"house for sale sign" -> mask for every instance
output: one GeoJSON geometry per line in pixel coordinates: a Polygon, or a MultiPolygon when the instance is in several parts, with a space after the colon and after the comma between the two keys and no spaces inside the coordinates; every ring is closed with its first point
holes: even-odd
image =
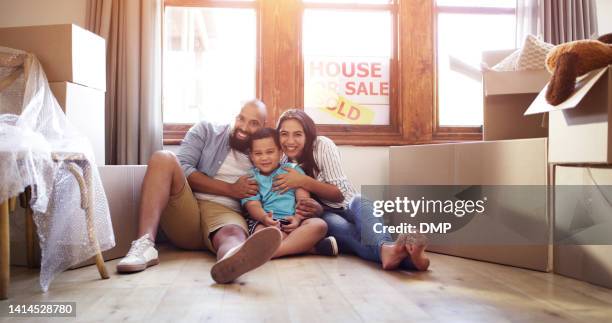
{"type": "Polygon", "coordinates": [[[389,124],[390,75],[389,71],[390,61],[388,57],[341,57],[319,56],[306,56],[304,60],[304,99],[306,112],[313,116],[316,122],[322,124],[373,124],[384,125],[389,124]]]}

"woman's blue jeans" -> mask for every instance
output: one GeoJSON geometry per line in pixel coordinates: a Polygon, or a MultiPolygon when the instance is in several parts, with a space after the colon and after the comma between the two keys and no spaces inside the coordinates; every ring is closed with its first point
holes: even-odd
{"type": "MultiPolygon", "coordinates": [[[[365,260],[381,263],[380,251],[383,244],[394,241],[389,233],[376,233],[373,229],[374,224],[378,223],[382,223],[382,218],[374,216],[372,210],[372,203],[366,199],[362,199],[360,195],[355,195],[346,209],[341,209],[325,208],[322,218],[328,225],[328,235],[333,236],[336,238],[340,252],[353,254],[365,260]]],[[[409,256],[400,264],[400,268],[411,270],[416,270],[409,256]]]]}

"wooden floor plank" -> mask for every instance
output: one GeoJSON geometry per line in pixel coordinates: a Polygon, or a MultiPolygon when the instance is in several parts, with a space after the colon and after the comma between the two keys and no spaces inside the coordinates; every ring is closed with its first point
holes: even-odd
{"type": "Polygon", "coordinates": [[[328,266],[328,264],[320,264],[321,270],[327,274],[334,282],[336,287],[351,304],[364,322],[405,322],[409,320],[430,321],[433,317],[416,305],[411,298],[406,297],[392,287],[392,284],[404,283],[399,281],[389,282],[383,278],[388,273],[381,270],[379,264],[371,263],[351,257],[342,257],[334,261],[338,266],[328,266]]]}
{"type": "MultiPolygon", "coordinates": [[[[426,311],[440,321],[478,322],[482,321],[511,322],[542,322],[577,321],[574,317],[548,304],[542,302],[538,303],[521,293],[494,279],[491,275],[483,273],[484,269],[488,268],[494,271],[509,268],[505,266],[440,255],[432,254],[432,269],[426,273],[412,274],[417,277],[407,284],[394,284],[393,286],[412,298],[426,311]]],[[[390,276],[401,276],[404,274],[395,272],[390,276]]],[[[397,281],[397,277],[391,281],[397,281]]]]}
{"type": "MultiPolygon", "coordinates": [[[[334,258],[315,256],[296,257],[274,260],[240,278],[234,285],[216,285],[209,275],[216,258],[208,252],[186,251],[166,246],[160,246],[161,264],[138,274],[119,275],[114,270],[118,260],[106,262],[111,274],[110,280],[100,280],[94,267],[86,267],[61,273],[52,284],[49,293],[41,293],[38,281],[38,271],[19,267],[12,267],[10,299],[0,304],[42,301],[77,301],[77,322],[174,322],[181,321],[216,322],[431,322],[612,322],[612,290],[556,275],[431,253],[432,269],[425,273],[387,272],[380,269],[380,265],[348,256],[334,258]]],[[[0,322],[63,322],[67,319],[30,318],[24,319],[0,317],[0,322]]]]}

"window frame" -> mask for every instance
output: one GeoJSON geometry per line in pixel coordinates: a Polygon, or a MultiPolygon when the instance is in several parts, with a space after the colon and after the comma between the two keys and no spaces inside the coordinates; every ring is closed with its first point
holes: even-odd
{"type": "MultiPolygon", "coordinates": [[[[317,131],[321,134],[329,137],[338,143],[354,144],[366,140],[379,137],[392,136],[396,136],[400,135],[399,129],[400,125],[398,116],[399,102],[399,95],[400,91],[397,90],[400,85],[399,80],[397,77],[399,65],[398,60],[398,45],[399,41],[398,26],[399,9],[397,0],[394,0],[387,4],[356,4],[338,3],[334,4],[305,2],[301,1],[299,28],[301,30],[303,26],[302,20],[306,10],[310,9],[314,9],[354,11],[390,11],[392,19],[392,25],[391,29],[392,35],[390,72],[389,79],[390,86],[389,103],[389,125],[353,125],[331,124],[317,124],[317,131]]],[[[304,109],[304,69],[303,54],[300,49],[299,58],[299,73],[298,87],[301,89],[299,95],[300,107],[304,109]]],[[[301,36],[299,42],[301,48],[302,41],[301,36]]]]}
{"type": "MultiPolygon", "coordinates": [[[[257,20],[256,94],[267,104],[269,111],[266,124],[273,127],[284,110],[295,107],[303,108],[303,63],[301,42],[303,13],[305,8],[328,8],[332,6],[342,9],[365,10],[392,5],[395,11],[393,20],[395,68],[390,71],[391,92],[390,105],[390,125],[317,125],[319,134],[327,136],[340,145],[373,146],[385,146],[452,142],[460,140],[478,140],[482,138],[481,131],[476,132],[472,129],[438,127],[437,116],[437,102],[435,11],[435,1],[416,1],[394,0],[389,4],[334,4],[304,3],[300,0],[258,0],[251,2],[212,0],[164,0],[164,6],[176,6],[257,8],[257,20]]],[[[176,124],[164,123],[164,145],[178,145],[192,124],[176,124]]]]}
{"type": "Polygon", "coordinates": [[[483,126],[442,126],[439,119],[440,113],[439,95],[438,88],[438,54],[438,18],[439,14],[476,14],[499,15],[516,14],[516,8],[494,7],[460,6],[437,6],[434,2],[433,29],[434,43],[435,49],[434,53],[435,77],[435,108],[433,112],[434,127],[433,132],[433,138],[437,140],[461,140],[483,140],[483,126]]]}

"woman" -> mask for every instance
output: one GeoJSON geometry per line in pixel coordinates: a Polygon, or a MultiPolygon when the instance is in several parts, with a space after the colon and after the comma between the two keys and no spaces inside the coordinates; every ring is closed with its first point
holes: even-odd
{"type": "Polygon", "coordinates": [[[314,121],[302,110],[292,109],[284,112],[279,120],[277,128],[279,133],[281,146],[288,159],[301,165],[306,175],[290,170],[285,174],[277,176],[274,185],[276,190],[283,191],[300,187],[305,189],[318,197],[324,208],[323,218],[328,226],[328,234],[336,238],[340,252],[352,253],[364,259],[381,263],[384,270],[400,269],[427,271],[429,260],[424,252],[425,246],[424,242],[408,243],[408,236],[402,235],[394,242],[389,234],[377,234],[371,229],[374,223],[379,222],[379,218],[372,216],[371,203],[360,198],[342,170],[338,149],[330,139],[322,136],[317,136],[314,121]]]}

